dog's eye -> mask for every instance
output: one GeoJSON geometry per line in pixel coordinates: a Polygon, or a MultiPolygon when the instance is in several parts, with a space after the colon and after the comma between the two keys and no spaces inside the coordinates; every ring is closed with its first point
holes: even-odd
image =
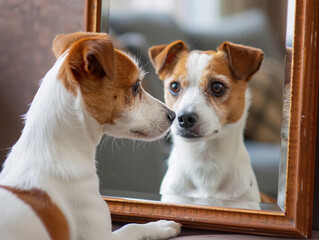
{"type": "Polygon", "coordinates": [[[225,88],[226,89],[224,85],[222,83],[218,82],[213,82],[211,86],[212,94],[213,95],[217,97],[221,97],[225,92],[225,88]]]}
{"type": "Polygon", "coordinates": [[[132,87],[132,91],[134,96],[137,96],[135,95],[139,94],[140,90],[140,83],[138,80],[132,87]]]}
{"type": "Polygon", "coordinates": [[[170,89],[173,94],[175,95],[179,93],[180,89],[180,83],[178,82],[172,82],[170,85],[170,89]]]}

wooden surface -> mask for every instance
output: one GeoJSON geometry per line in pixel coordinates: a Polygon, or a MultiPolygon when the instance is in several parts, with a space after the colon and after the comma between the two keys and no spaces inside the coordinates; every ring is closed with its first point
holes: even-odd
{"type": "MultiPolygon", "coordinates": [[[[245,233],[301,238],[310,237],[311,233],[313,194],[313,188],[317,114],[318,83],[319,79],[318,68],[319,64],[318,43],[317,38],[318,34],[319,0],[297,0],[296,9],[294,44],[293,49],[291,100],[288,148],[288,161],[286,185],[286,208],[284,212],[278,212],[229,208],[212,207],[189,205],[166,204],[159,202],[120,199],[116,198],[105,198],[109,206],[113,220],[132,222],[146,222],[159,219],[170,219],[181,223],[186,227],[245,233]]],[[[86,31],[98,31],[100,17],[98,11],[99,1],[93,1],[87,0],[86,31]]]]}
{"type": "Polygon", "coordinates": [[[314,168],[316,149],[316,140],[318,100],[318,84],[319,80],[318,69],[318,54],[319,44],[317,39],[319,27],[318,25],[319,9],[319,2],[315,0],[301,1],[298,0],[296,6],[295,33],[293,55],[292,78],[290,132],[288,150],[287,188],[286,205],[287,218],[291,219],[296,229],[303,236],[310,236],[312,223],[314,168]]]}
{"type": "Polygon", "coordinates": [[[86,0],[85,3],[85,7],[84,18],[85,20],[84,25],[85,31],[90,32],[100,32],[101,20],[101,0],[86,0]]]}

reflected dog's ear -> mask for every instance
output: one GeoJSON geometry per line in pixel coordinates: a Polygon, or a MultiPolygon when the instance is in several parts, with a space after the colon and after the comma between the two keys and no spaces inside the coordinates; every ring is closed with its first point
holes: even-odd
{"type": "Polygon", "coordinates": [[[261,65],[262,61],[264,57],[262,50],[255,48],[247,46],[232,43],[228,42],[224,42],[221,46],[218,47],[218,51],[222,51],[225,52],[229,61],[232,73],[235,78],[244,80],[248,81],[251,79],[252,75],[256,73],[259,69],[261,65]]]}
{"type": "Polygon", "coordinates": [[[178,60],[178,55],[182,52],[188,52],[188,48],[185,42],[178,40],[166,45],[160,45],[152,46],[149,50],[149,55],[151,62],[155,69],[157,74],[166,69],[167,70],[172,70],[175,66],[178,60]]]}

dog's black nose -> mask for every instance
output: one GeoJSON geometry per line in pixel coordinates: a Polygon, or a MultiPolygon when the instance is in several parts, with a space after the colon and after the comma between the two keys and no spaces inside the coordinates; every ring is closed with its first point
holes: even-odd
{"type": "Polygon", "coordinates": [[[170,121],[173,122],[176,116],[175,112],[168,109],[167,112],[167,116],[170,121]]]}
{"type": "Polygon", "coordinates": [[[178,122],[180,127],[185,128],[189,128],[193,127],[196,122],[198,118],[197,114],[196,114],[192,112],[181,112],[178,116],[178,122]]]}

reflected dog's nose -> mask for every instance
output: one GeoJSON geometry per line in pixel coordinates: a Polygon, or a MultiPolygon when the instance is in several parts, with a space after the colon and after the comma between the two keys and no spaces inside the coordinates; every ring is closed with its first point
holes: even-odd
{"type": "Polygon", "coordinates": [[[167,112],[167,116],[170,121],[173,122],[176,116],[175,112],[168,109],[167,112]]]}
{"type": "Polygon", "coordinates": [[[181,112],[178,116],[178,122],[180,127],[185,128],[185,129],[190,128],[194,126],[198,118],[197,114],[196,114],[192,112],[181,112]]]}

